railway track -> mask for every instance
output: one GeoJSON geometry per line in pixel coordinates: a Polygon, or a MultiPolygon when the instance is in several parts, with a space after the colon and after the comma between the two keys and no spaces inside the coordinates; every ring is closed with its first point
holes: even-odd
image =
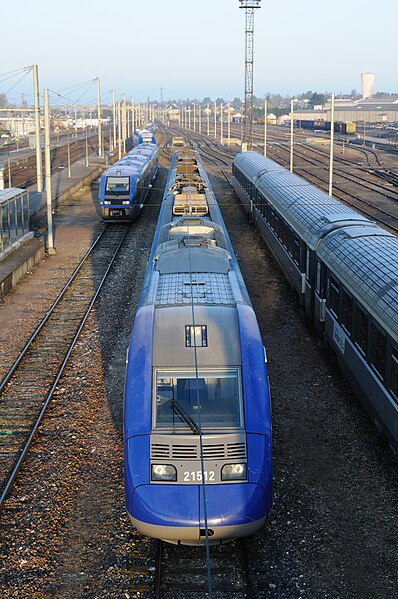
{"type": "MultiPolygon", "coordinates": [[[[374,200],[370,201],[361,196],[346,189],[341,186],[341,182],[334,181],[333,188],[333,196],[338,199],[351,206],[351,207],[388,228],[398,234],[398,212],[394,213],[376,204],[374,200]]],[[[327,193],[327,180],[319,174],[300,166],[300,176],[304,179],[315,185],[327,193]]],[[[356,181],[359,177],[353,178],[337,173],[336,175],[344,180],[348,180],[354,184],[369,188],[368,186],[356,181]]],[[[290,158],[277,157],[273,156],[273,159],[284,166],[288,164],[290,158]]],[[[319,165],[312,159],[303,155],[299,156],[319,169],[319,165]]],[[[396,199],[386,193],[382,193],[386,201],[396,201],[396,199]]],[[[327,176],[327,169],[326,165],[321,165],[324,170],[327,176]]],[[[288,153],[289,149],[281,148],[288,153]]]]}
{"type": "Polygon", "coordinates": [[[0,509],[2,508],[16,478],[42,420],[66,364],[79,335],[129,230],[129,225],[119,225],[106,226],[83,257],[61,292],[19,355],[0,385],[0,509]]]}
{"type": "MultiPolygon", "coordinates": [[[[5,185],[9,186],[25,188],[36,183],[36,156],[32,151],[32,155],[24,159],[11,162],[10,167],[6,167],[4,173],[5,185]],[[11,178],[11,186],[9,184],[11,178]]],[[[53,173],[60,168],[66,168],[68,164],[68,145],[64,138],[60,144],[51,148],[51,172],[53,173]]],[[[86,140],[81,138],[76,140],[71,138],[69,145],[69,159],[71,163],[81,159],[86,155],[86,140]]],[[[97,134],[90,134],[87,141],[89,154],[97,149],[97,134]]],[[[44,155],[41,156],[44,164],[44,155]]]]}
{"type": "Polygon", "coordinates": [[[256,572],[256,582],[254,587],[253,577],[249,565],[248,546],[246,540],[242,539],[219,546],[210,548],[210,569],[211,577],[209,585],[208,568],[205,548],[174,545],[160,541],[157,541],[155,579],[155,599],[183,598],[197,599],[210,596],[210,588],[212,597],[220,599],[253,599],[260,596],[261,591],[266,592],[267,588],[265,582],[256,572]]]}

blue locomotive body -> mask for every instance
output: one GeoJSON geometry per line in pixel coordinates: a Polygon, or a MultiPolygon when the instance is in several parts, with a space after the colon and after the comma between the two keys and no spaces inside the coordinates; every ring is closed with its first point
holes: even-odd
{"type": "Polygon", "coordinates": [[[333,350],[342,369],[377,426],[386,435],[395,456],[398,451],[398,238],[386,231],[345,205],[292,174],[278,164],[252,151],[235,156],[233,168],[235,190],[294,288],[319,333],[333,350]]]}
{"type": "Polygon", "coordinates": [[[183,150],[174,154],[129,347],[125,391],[124,422],[126,507],[134,526],[147,535],[173,542],[189,544],[216,543],[253,533],[265,523],[272,504],[271,422],[266,357],[255,316],[220,212],[206,175],[195,153],[183,150]]]}
{"type": "Polygon", "coordinates": [[[124,157],[109,168],[100,178],[100,199],[101,215],[104,220],[121,220],[126,221],[133,220],[138,214],[145,201],[158,170],[158,147],[154,144],[147,143],[136,146],[124,157]]]}

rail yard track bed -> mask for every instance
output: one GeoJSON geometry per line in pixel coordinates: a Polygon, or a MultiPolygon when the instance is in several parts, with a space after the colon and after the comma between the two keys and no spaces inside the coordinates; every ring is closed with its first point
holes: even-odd
{"type": "MultiPolygon", "coordinates": [[[[398,528],[398,476],[395,462],[337,368],[319,345],[318,339],[299,310],[295,296],[247,218],[218,167],[203,157],[245,279],[268,352],[273,408],[274,448],[274,507],[268,526],[246,543],[253,597],[271,599],[390,599],[398,594],[396,567],[398,528]]],[[[156,543],[132,530],[124,509],[122,462],[122,401],[126,350],[157,217],[166,170],[162,168],[145,208],[133,228],[119,261],[123,268],[115,269],[89,317],[56,390],[43,428],[38,434],[20,476],[2,511],[0,522],[0,595],[15,598],[115,598],[155,597],[156,543]]],[[[90,193],[85,201],[64,212],[68,228],[58,227],[59,254],[42,265],[1,304],[0,315],[6,319],[8,334],[1,328],[1,365],[3,375],[93,239],[96,218],[90,193]]],[[[172,546],[166,549],[179,569],[177,575],[163,578],[164,597],[204,597],[206,590],[199,579],[206,557],[196,548],[172,546]],[[199,595],[193,593],[193,584],[201,583],[199,595]],[[173,584],[174,579],[185,586],[179,590],[173,584]]],[[[236,579],[238,564],[237,549],[233,545],[214,549],[214,598],[231,598],[230,586],[238,598],[247,596],[241,580],[236,579]],[[227,559],[218,561],[215,554],[225,554],[227,559]]],[[[162,166],[168,166],[164,152],[162,166]]]]}

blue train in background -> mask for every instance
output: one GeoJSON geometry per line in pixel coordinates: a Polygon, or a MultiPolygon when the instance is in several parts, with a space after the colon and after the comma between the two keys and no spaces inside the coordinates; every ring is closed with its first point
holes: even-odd
{"type": "Polygon", "coordinates": [[[170,542],[193,545],[206,543],[217,544],[236,538],[253,534],[265,524],[272,505],[272,463],[270,397],[267,370],[267,360],[255,315],[217,203],[197,153],[184,149],[174,153],[129,346],[124,399],[125,496],[127,510],[133,525],[144,534],[170,542]]]}
{"type": "Polygon", "coordinates": [[[124,157],[113,165],[100,176],[100,203],[101,215],[104,220],[118,220],[129,221],[135,219],[145,201],[158,170],[159,160],[159,150],[156,144],[147,143],[137,145],[124,157]]]}
{"type": "Polygon", "coordinates": [[[386,436],[394,455],[398,454],[398,238],[348,207],[287,170],[275,162],[255,152],[248,152],[236,155],[233,165],[234,185],[236,192],[269,246],[321,336],[337,357],[338,363],[380,431],[386,436]]]}
{"type": "Polygon", "coordinates": [[[152,144],[156,144],[156,138],[154,133],[149,129],[145,129],[138,134],[138,143],[141,144],[146,144],[150,143],[152,144]]]}

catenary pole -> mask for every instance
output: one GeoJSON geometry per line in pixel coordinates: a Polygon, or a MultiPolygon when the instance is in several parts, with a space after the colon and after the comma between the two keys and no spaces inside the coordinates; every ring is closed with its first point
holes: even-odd
{"type": "Polygon", "coordinates": [[[42,157],[41,142],[40,117],[39,83],[38,78],[38,65],[32,65],[33,74],[34,94],[34,104],[35,126],[35,134],[36,156],[37,191],[42,193],[43,187],[42,157]]]}
{"type": "Polygon", "coordinates": [[[334,135],[334,125],[335,99],[335,95],[336,94],[332,93],[331,106],[331,120],[330,127],[331,125],[330,134],[330,153],[329,176],[329,196],[332,196],[333,186],[333,161],[334,155],[333,157],[334,135]]]}
{"type": "Polygon", "coordinates": [[[116,145],[116,107],[115,92],[116,91],[112,90],[112,109],[113,129],[113,144],[116,145]]]}
{"type": "Polygon", "coordinates": [[[264,105],[264,157],[268,156],[267,155],[267,101],[265,98],[264,105]]]}
{"type": "Polygon", "coordinates": [[[293,124],[294,126],[293,112],[294,104],[292,98],[291,102],[290,123],[290,172],[293,173],[293,124]]]}
{"type": "Polygon", "coordinates": [[[100,79],[101,78],[97,77],[97,101],[98,123],[98,153],[99,157],[102,157],[102,141],[101,120],[101,108],[100,87],[100,79]]]}
{"type": "Polygon", "coordinates": [[[47,226],[48,230],[47,251],[51,255],[56,253],[54,246],[53,239],[52,206],[51,172],[50,132],[49,101],[48,89],[44,89],[44,125],[45,153],[45,182],[47,206],[47,226]]]}

